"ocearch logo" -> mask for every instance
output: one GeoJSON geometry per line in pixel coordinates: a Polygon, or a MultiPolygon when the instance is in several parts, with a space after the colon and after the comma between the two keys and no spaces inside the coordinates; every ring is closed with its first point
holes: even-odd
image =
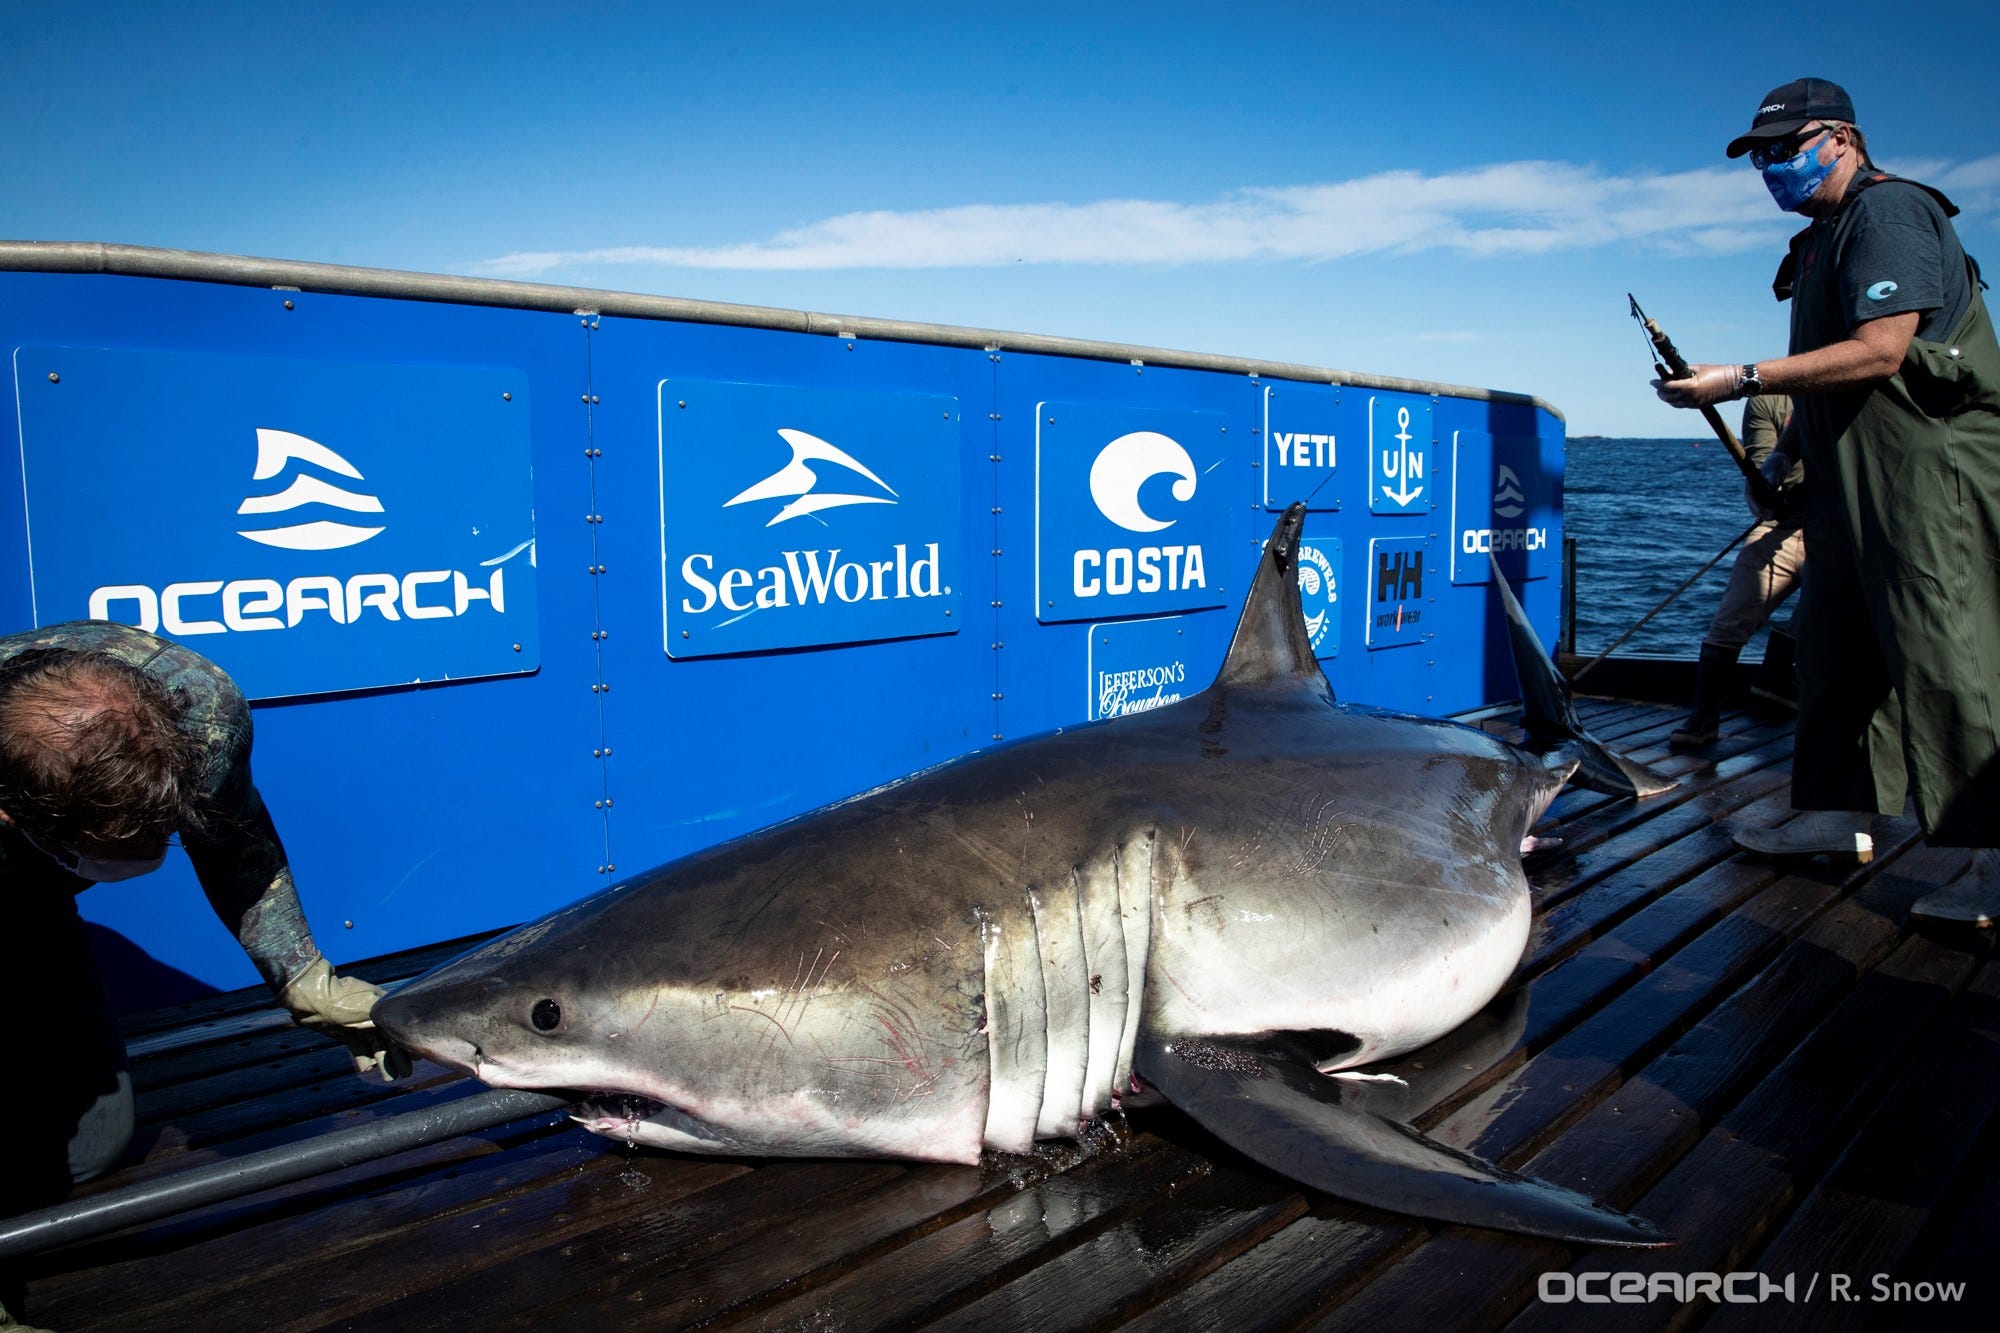
{"type": "Polygon", "coordinates": [[[776,432],[791,448],[792,457],[786,465],[723,503],[725,508],[754,501],[794,497],[766,522],[766,527],[828,509],[859,504],[896,504],[898,494],[878,475],[840,448],[810,433],[782,427],[776,432]],[[829,463],[861,476],[888,494],[884,495],[842,491],[815,490],[822,480],[812,463],[829,463]]]}
{"type": "MultiPolygon", "coordinates": [[[[89,617],[187,636],[290,629],[320,619],[345,627],[375,620],[394,622],[457,618],[478,603],[503,616],[506,608],[505,563],[525,551],[534,564],[532,537],[501,556],[480,563],[490,574],[470,575],[459,569],[301,574],[284,580],[263,576],[177,580],[156,589],[144,583],[95,587],[88,599],[89,617]]],[[[298,462],[358,481],[366,478],[347,458],[317,441],[288,431],[258,428],[254,481],[270,481],[298,462]]],[[[280,491],[245,497],[237,515],[280,515],[307,505],[329,505],[357,514],[383,513],[380,499],[301,473],[280,491]]],[[[331,551],[364,543],[385,531],[385,527],[316,520],[272,527],[237,529],[237,535],[265,546],[300,552],[331,551]]]]}
{"type": "MultiPolygon", "coordinates": [[[[1462,554],[1471,555],[1512,551],[1538,551],[1547,548],[1549,534],[1547,527],[1523,527],[1482,529],[1465,529],[1459,537],[1462,554]]],[[[1526,511],[1525,498],[1518,475],[1503,463],[1499,466],[1491,512],[1496,518],[1519,519],[1526,511]]]]}
{"type": "MultiPolygon", "coordinates": [[[[1175,477],[1170,493],[1181,504],[1194,500],[1198,473],[1186,448],[1170,437],[1155,431],[1136,431],[1116,437],[1099,452],[1089,471],[1089,487],[1094,504],[1105,518],[1129,532],[1146,534],[1171,528],[1178,519],[1156,517],[1144,508],[1139,494],[1149,481],[1164,474],[1175,477]]],[[[1171,591],[1206,586],[1203,553],[1199,543],[1075,550],[1073,557],[1073,594],[1078,597],[1171,591]]]]}
{"type": "MultiPolygon", "coordinates": [[[[304,463],[356,480],[366,480],[357,468],[337,452],[309,438],[288,431],[260,428],[256,430],[258,451],[253,480],[267,481],[282,474],[288,463],[304,463]]],[[[237,510],[239,515],[281,514],[306,505],[328,505],[355,513],[383,513],[383,506],[377,496],[355,492],[302,473],[280,492],[246,497],[237,510]]],[[[356,545],[380,534],[385,528],[320,520],[278,527],[238,529],[238,535],[261,544],[291,550],[331,550],[356,545]]]]}

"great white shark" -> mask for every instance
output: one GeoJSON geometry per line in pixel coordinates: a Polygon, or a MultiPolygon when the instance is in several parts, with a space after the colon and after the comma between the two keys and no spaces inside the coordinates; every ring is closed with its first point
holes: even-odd
{"type": "Polygon", "coordinates": [[[1207,690],[1175,704],[983,751],[651,870],[484,945],[383,998],[373,1019],[404,1047],[500,1087],[584,1090],[575,1117],[600,1134],[684,1152],[790,1156],[887,1156],[965,1163],[1065,1136],[1141,1094],[1161,1095],[1251,1159],[1333,1195],[1415,1215],[1585,1242],[1644,1245],[1666,1240],[1647,1222],[1440,1144],[1376,1109],[1381,1099],[1347,1071],[1418,1048],[1464,1022],[1497,994],[1521,957],[1531,924],[1523,839],[1567,779],[1632,796],[1672,785],[1593,741],[1496,567],[1526,701],[1528,739],[1519,746],[1465,725],[1337,704],[1309,644],[1295,580],[1304,507],[1293,507],[1268,541],[1223,666],[1207,690]]]}

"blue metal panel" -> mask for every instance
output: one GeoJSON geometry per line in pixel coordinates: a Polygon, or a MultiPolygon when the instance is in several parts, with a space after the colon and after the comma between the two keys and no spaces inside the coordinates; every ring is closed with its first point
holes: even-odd
{"type": "MultiPolygon", "coordinates": [[[[1206,687],[1220,663],[1274,506],[1311,494],[1300,590],[1339,698],[1435,713],[1514,692],[1490,589],[1444,580],[1438,543],[1464,540],[1440,509],[1445,487],[1492,499],[1499,473],[1437,440],[1490,440],[1559,545],[1561,423],[1532,407],[1059,357],[642,319],[615,319],[129,278],[0,273],[0,337],[5,348],[60,347],[123,374],[205,378],[230,390],[199,409],[237,443],[178,477],[150,474],[133,405],[99,401],[65,418],[22,403],[34,381],[4,387],[25,427],[37,548],[85,553],[104,523],[76,505],[87,484],[77,441],[161,488],[185,488],[231,524],[164,525],[121,514],[109,539],[176,571],[231,545],[264,558],[322,559],[235,536],[253,523],[297,527],[284,516],[235,512],[302,474],[381,500],[383,523],[340,505],[295,516],[387,530],[333,554],[382,550],[408,510],[430,517],[457,501],[434,491],[463,440],[491,450],[492,485],[518,526],[522,448],[532,466],[532,609],[507,566],[505,614],[533,612],[496,667],[485,639],[471,680],[411,687],[345,650],[298,652],[307,628],[343,629],[300,588],[297,629],[191,636],[262,694],[341,687],[343,694],[258,705],[257,777],[280,822],[317,935],[336,959],[384,952],[532,917],[621,875],[978,748],[1206,687]],[[432,412],[425,437],[449,442],[436,458],[378,459],[344,419],[304,427],[259,419],[286,383],[308,398],[359,382],[378,416],[432,412]],[[824,615],[771,603],[730,627],[716,624],[726,595],[754,607],[759,569],[790,569],[785,551],[864,552],[862,572],[832,576],[824,615]],[[1404,556],[1402,647],[1378,653],[1370,563],[1379,552],[1404,556]],[[359,480],[303,446],[254,492],[256,430],[285,430],[333,450],[359,480]],[[1186,467],[1149,436],[1130,446],[1134,468],[1090,474],[1112,442],[1149,432],[1185,451],[1186,467]],[[266,663],[225,655],[232,636],[292,646],[266,663]],[[34,477],[45,462],[69,489],[43,503],[34,477]],[[920,620],[866,618],[894,601],[923,604],[920,620]],[[1087,573],[1133,583],[1077,593],[1078,550],[1087,573]],[[1076,432],[1038,437],[1038,403],[1076,432]],[[684,572],[695,554],[716,596],[712,607],[684,572]],[[1202,547],[1201,580],[1188,577],[1185,533],[1202,547]],[[1141,589],[1150,545],[1162,586],[1141,589]],[[1165,547],[1179,544],[1178,578],[1165,577],[1165,547]]],[[[242,985],[251,972],[182,866],[84,895],[86,913],[205,982],[242,985]]],[[[33,622],[23,479],[0,473],[0,633],[33,622]]],[[[1552,642],[1556,580],[1538,577],[1522,589],[1532,618],[1552,642]]],[[[409,567],[471,571],[501,552],[467,550],[409,567]]],[[[234,616],[290,617],[242,593],[234,616]]],[[[462,621],[492,614],[469,585],[462,621]]],[[[178,384],[153,401],[188,406],[178,384]]],[[[285,589],[305,569],[267,575],[285,589]]]]}
{"type": "Polygon", "coordinates": [[[1414,395],[1384,392],[1368,392],[1365,397],[1365,416],[1368,442],[1369,510],[1372,514],[1425,515],[1435,508],[1436,500],[1431,475],[1434,442],[1431,400],[1414,395]]]}
{"type": "Polygon", "coordinates": [[[529,672],[539,663],[526,376],[510,370],[82,347],[28,346],[14,350],[36,624],[87,618],[118,620],[185,641],[225,668],[253,700],[331,693],[410,683],[529,672]]]}
{"type": "Polygon", "coordinates": [[[1435,592],[1426,595],[1427,580],[1435,587],[1435,572],[1429,543],[1421,537],[1375,537],[1369,542],[1369,588],[1366,642],[1371,650],[1419,645],[1436,637],[1432,610],[1437,600],[1435,592]]]}
{"type": "MultiPolygon", "coordinates": [[[[991,501],[991,366],[983,352],[605,317],[591,333],[592,458],[578,460],[591,476],[593,525],[582,510],[551,521],[592,533],[598,615],[589,647],[601,657],[603,736],[611,877],[770,823],[957,755],[988,739],[993,707],[991,501]],[[690,595],[680,573],[682,522],[698,527],[705,511],[715,523],[747,521],[749,540],[773,550],[851,547],[849,520],[884,510],[896,525],[871,538],[872,559],[891,558],[895,541],[916,549],[938,544],[952,594],[928,602],[922,637],[827,646],[802,635],[778,650],[691,657],[680,652],[680,606],[663,606],[662,580],[677,601],[690,595]],[[899,493],[900,504],[845,506],[765,528],[783,500],[724,505],[786,461],[773,433],[795,408],[814,434],[842,447],[899,493]],[[660,466],[663,410],[671,436],[684,399],[692,412],[726,380],[794,387],[738,391],[732,408],[756,423],[757,440],[719,441],[706,484],[670,467],[664,497],[660,466]],[[820,535],[811,543],[785,535],[802,526],[820,535]],[[663,568],[663,504],[671,563],[663,568]]],[[[733,563],[754,567],[770,560],[740,554],[733,563]]],[[[829,639],[866,637],[833,629],[829,639]]]]}
{"type": "Polygon", "coordinates": [[[1208,680],[1192,677],[1186,658],[1186,616],[1170,616],[1147,620],[1110,622],[1091,626],[1086,645],[1086,667],[1082,681],[1086,697],[1086,717],[1091,720],[1124,716],[1171,704],[1206,687],[1208,680]]]}
{"type": "MultiPolygon", "coordinates": [[[[995,549],[1001,551],[994,637],[998,671],[994,738],[1013,738],[1085,720],[1090,693],[1076,687],[1090,673],[1092,624],[1066,619],[1088,616],[1101,627],[1117,610],[1134,619],[1193,606],[1176,620],[1181,663],[1194,690],[1205,687],[1222,659],[1266,524],[1249,478],[1260,406],[1258,388],[1239,377],[1005,353],[998,354],[995,549]],[[1090,468],[1111,441],[1150,431],[1181,444],[1193,465],[1194,487],[1184,498],[1173,493],[1184,477],[1157,475],[1139,499],[1159,520],[1173,515],[1178,526],[1151,534],[1131,533],[1104,515],[1091,491],[1090,468]],[[1187,526],[1199,534],[1204,582],[1191,590],[1075,596],[1076,553],[1182,544],[1162,540],[1187,526]]],[[[1102,574],[1103,566],[1086,558],[1085,573],[1102,574]]]]}
{"type": "Polygon", "coordinates": [[[954,583],[961,577],[959,409],[955,397],[917,392],[855,391],[663,378],[657,388],[666,652],[679,658],[958,632],[963,623],[954,583]]]}
{"type": "MultiPolygon", "coordinates": [[[[590,800],[602,784],[587,743],[598,727],[589,689],[595,666],[585,649],[591,612],[583,549],[564,531],[538,539],[542,640],[563,644],[531,675],[347,694],[257,707],[256,778],[277,819],[316,935],[332,958],[365,956],[521,919],[599,883],[589,870],[602,860],[605,829],[590,800]]],[[[553,458],[584,448],[585,341],[575,320],[507,311],[116,277],[0,274],[0,335],[7,350],[38,344],[297,361],[350,361],[434,368],[446,381],[461,364],[524,379],[540,509],[583,512],[584,491],[566,486],[553,458]]],[[[254,982],[248,961],[210,914],[185,862],[177,853],[159,875],[91,890],[78,900],[86,916],[130,939],[163,962],[216,987],[254,982]]],[[[212,539],[187,527],[155,523],[148,527],[163,568],[212,539]]],[[[32,623],[25,580],[6,579],[0,632],[32,623]]],[[[250,470],[236,457],[215,482],[247,493],[250,470]]],[[[137,466],[151,436],[138,436],[106,469],[137,466]]],[[[27,565],[10,550],[0,561],[9,576],[27,565]]],[[[219,635],[188,638],[189,647],[211,652],[219,635]]],[[[38,522],[37,541],[68,536],[38,522]]],[[[21,495],[18,476],[0,492],[21,495]]]]}
{"type": "Polygon", "coordinates": [[[1035,529],[1036,608],[1038,619],[1050,622],[1109,615],[1136,616],[1223,606],[1227,601],[1210,578],[1207,564],[1221,554],[1229,515],[1227,420],[1218,414],[1177,412],[1049,399],[1035,403],[1036,524],[1035,529]]]}
{"type": "Polygon", "coordinates": [[[1496,437],[1468,430],[1451,430],[1453,474],[1450,534],[1451,581],[1455,584],[1490,582],[1494,554],[1503,573],[1513,582],[1548,577],[1557,567],[1559,543],[1553,541],[1555,514],[1553,495],[1556,479],[1540,468],[1540,440],[1533,435],[1496,437]]]}
{"type": "Polygon", "coordinates": [[[1260,468],[1265,508],[1275,513],[1300,500],[1306,503],[1310,511],[1339,509],[1338,493],[1329,485],[1338,469],[1342,441],[1351,460],[1365,433],[1366,394],[1331,386],[1284,383],[1263,385],[1263,417],[1260,433],[1263,444],[1260,468]]]}

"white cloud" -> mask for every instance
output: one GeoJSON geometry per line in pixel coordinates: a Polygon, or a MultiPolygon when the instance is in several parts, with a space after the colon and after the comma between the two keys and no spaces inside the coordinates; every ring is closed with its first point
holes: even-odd
{"type": "MultiPolygon", "coordinates": [[[[1409,254],[1439,250],[1480,257],[1537,255],[1623,243],[1679,253],[1727,253],[1762,247],[1798,224],[1776,211],[1752,173],[1739,166],[1650,175],[1609,175],[1594,166],[1527,161],[1431,175],[1402,170],[1328,184],[1246,188],[1206,204],[1130,199],[1082,203],[976,204],[907,212],[867,211],[826,218],[758,241],[711,247],[631,246],[509,254],[475,266],[488,276],[526,278],[584,266],[627,265],[740,270],[981,267],[1019,262],[1164,265],[1252,261],[1327,261],[1367,254],[1409,254]]],[[[1963,207],[1989,210],[2000,187],[2000,155],[1960,164],[1924,164],[1963,207]]]]}

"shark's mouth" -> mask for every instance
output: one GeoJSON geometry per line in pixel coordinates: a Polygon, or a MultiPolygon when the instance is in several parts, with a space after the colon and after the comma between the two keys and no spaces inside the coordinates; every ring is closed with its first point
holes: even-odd
{"type": "Polygon", "coordinates": [[[629,1141],[647,1136],[648,1131],[664,1131],[700,1140],[719,1141],[720,1136],[704,1121],[670,1104],[645,1095],[627,1092],[602,1091],[581,1094],[570,1110],[571,1118],[593,1132],[629,1141]]]}

